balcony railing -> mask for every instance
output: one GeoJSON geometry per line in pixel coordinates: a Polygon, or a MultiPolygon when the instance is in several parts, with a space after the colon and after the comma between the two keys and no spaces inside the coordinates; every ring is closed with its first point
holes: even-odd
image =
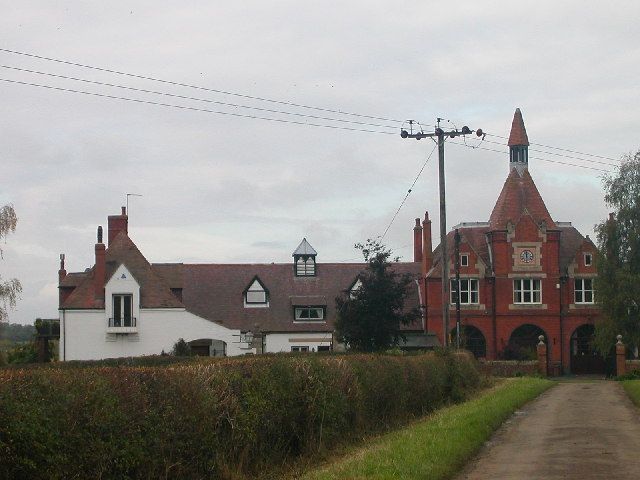
{"type": "Polygon", "coordinates": [[[128,318],[109,318],[107,332],[110,333],[137,333],[137,321],[136,317],[130,317],[128,318]]]}

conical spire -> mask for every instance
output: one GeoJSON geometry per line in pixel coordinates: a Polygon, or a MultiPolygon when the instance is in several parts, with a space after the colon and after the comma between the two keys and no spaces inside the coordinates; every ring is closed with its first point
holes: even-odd
{"type": "Polygon", "coordinates": [[[517,107],[513,118],[511,130],[508,142],[508,146],[529,146],[529,142],[521,112],[517,107]]]}
{"type": "Polygon", "coordinates": [[[509,170],[515,169],[522,176],[524,170],[528,169],[528,149],[529,143],[521,112],[519,108],[517,108],[512,122],[512,126],[508,142],[510,150],[509,170]]]}

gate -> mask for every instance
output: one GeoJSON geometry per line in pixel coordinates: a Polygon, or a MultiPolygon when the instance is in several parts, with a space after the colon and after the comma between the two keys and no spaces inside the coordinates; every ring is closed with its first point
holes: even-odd
{"type": "Polygon", "coordinates": [[[605,374],[605,362],[603,358],[593,347],[592,343],[595,329],[593,325],[586,324],[579,327],[575,330],[571,337],[571,372],[574,374],[605,374]]]}

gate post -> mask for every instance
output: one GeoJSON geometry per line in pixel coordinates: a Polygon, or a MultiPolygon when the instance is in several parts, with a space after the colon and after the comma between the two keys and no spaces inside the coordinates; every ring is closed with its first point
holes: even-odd
{"type": "Polygon", "coordinates": [[[539,338],[539,342],[537,346],[538,365],[539,373],[544,376],[548,376],[547,353],[547,347],[544,341],[544,336],[540,334],[539,338]]]}
{"type": "Polygon", "coordinates": [[[625,374],[626,360],[626,348],[622,340],[622,335],[617,335],[616,352],[616,375],[620,376],[625,374]]]}

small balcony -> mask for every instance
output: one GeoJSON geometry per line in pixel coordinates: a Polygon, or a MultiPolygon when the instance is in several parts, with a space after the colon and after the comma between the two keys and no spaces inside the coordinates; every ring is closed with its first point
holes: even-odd
{"type": "Polygon", "coordinates": [[[109,318],[108,320],[107,333],[115,333],[120,334],[137,333],[137,321],[136,317],[126,317],[124,318],[109,318]]]}

